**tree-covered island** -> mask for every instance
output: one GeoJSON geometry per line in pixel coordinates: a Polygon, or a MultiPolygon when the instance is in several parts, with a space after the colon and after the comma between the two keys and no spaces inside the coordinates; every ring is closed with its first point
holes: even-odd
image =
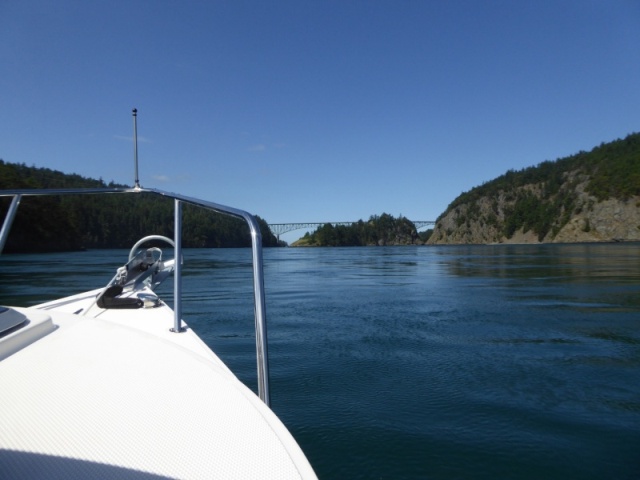
{"type": "Polygon", "coordinates": [[[320,227],[310,234],[308,233],[302,238],[291,245],[294,246],[371,246],[423,244],[428,238],[430,231],[419,234],[414,224],[404,216],[395,217],[386,213],[371,216],[368,221],[361,220],[348,226],[342,225],[333,225],[328,223],[320,227]]]}

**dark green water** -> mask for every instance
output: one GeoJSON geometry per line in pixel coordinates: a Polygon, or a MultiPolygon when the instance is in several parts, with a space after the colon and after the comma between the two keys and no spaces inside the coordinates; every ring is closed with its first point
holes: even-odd
{"type": "MultiPolygon", "coordinates": [[[[565,479],[640,478],[640,244],[603,245],[349,248],[341,249],[266,249],[265,258],[272,406],[301,444],[320,478],[360,478],[493,479],[498,478],[565,479]]],[[[255,370],[250,251],[244,250],[189,250],[185,256],[185,319],[246,383],[255,388],[255,370]]],[[[127,251],[95,251],[69,255],[0,256],[0,304],[27,305],[105,284],[126,258],[127,251]]]]}

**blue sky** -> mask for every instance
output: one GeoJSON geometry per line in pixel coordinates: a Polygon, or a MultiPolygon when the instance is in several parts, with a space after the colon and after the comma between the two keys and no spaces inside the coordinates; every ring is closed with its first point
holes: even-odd
{"type": "MultiPolygon", "coordinates": [[[[239,1],[67,1],[0,0],[0,159],[129,184],[133,184],[131,108],[137,107],[141,184],[198,197],[248,210],[273,223],[359,220],[384,212],[417,220],[434,220],[456,196],[507,171],[557,159],[640,130],[640,4],[637,0],[439,1],[239,1]]],[[[289,242],[305,232],[284,236],[289,242]]]]}

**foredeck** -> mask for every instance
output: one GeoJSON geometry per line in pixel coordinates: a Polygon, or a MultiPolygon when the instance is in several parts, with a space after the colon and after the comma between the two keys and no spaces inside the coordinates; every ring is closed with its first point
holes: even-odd
{"type": "MultiPolygon", "coordinates": [[[[48,310],[57,328],[43,338],[0,362],[0,384],[12,386],[0,390],[0,478],[88,478],[97,476],[115,478],[312,478],[314,474],[299,446],[277,417],[256,395],[243,385],[190,329],[177,336],[169,332],[174,320],[169,307],[158,307],[166,309],[161,315],[157,308],[105,314],[91,318],[48,310]]],[[[35,312],[31,309],[16,309],[27,316],[35,312]]]]}

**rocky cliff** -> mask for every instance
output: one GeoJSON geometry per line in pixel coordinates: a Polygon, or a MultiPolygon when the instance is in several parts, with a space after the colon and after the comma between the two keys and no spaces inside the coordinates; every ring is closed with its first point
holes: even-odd
{"type": "Polygon", "coordinates": [[[558,229],[556,234],[553,229],[541,238],[534,230],[521,227],[508,238],[504,233],[505,211],[514,204],[502,195],[497,200],[486,198],[479,200],[475,206],[463,205],[449,212],[439,219],[428,244],[479,244],[502,243],[554,243],[628,241],[640,241],[640,197],[634,196],[626,200],[610,199],[599,202],[594,197],[582,192],[579,195],[581,208],[572,214],[566,223],[558,229]]]}
{"type": "Polygon", "coordinates": [[[510,172],[495,180],[459,196],[438,219],[428,244],[548,243],[631,241],[640,241],[640,137],[635,133],[622,140],[602,145],[588,153],[584,152],[555,162],[547,162],[519,172],[510,172]]]}

